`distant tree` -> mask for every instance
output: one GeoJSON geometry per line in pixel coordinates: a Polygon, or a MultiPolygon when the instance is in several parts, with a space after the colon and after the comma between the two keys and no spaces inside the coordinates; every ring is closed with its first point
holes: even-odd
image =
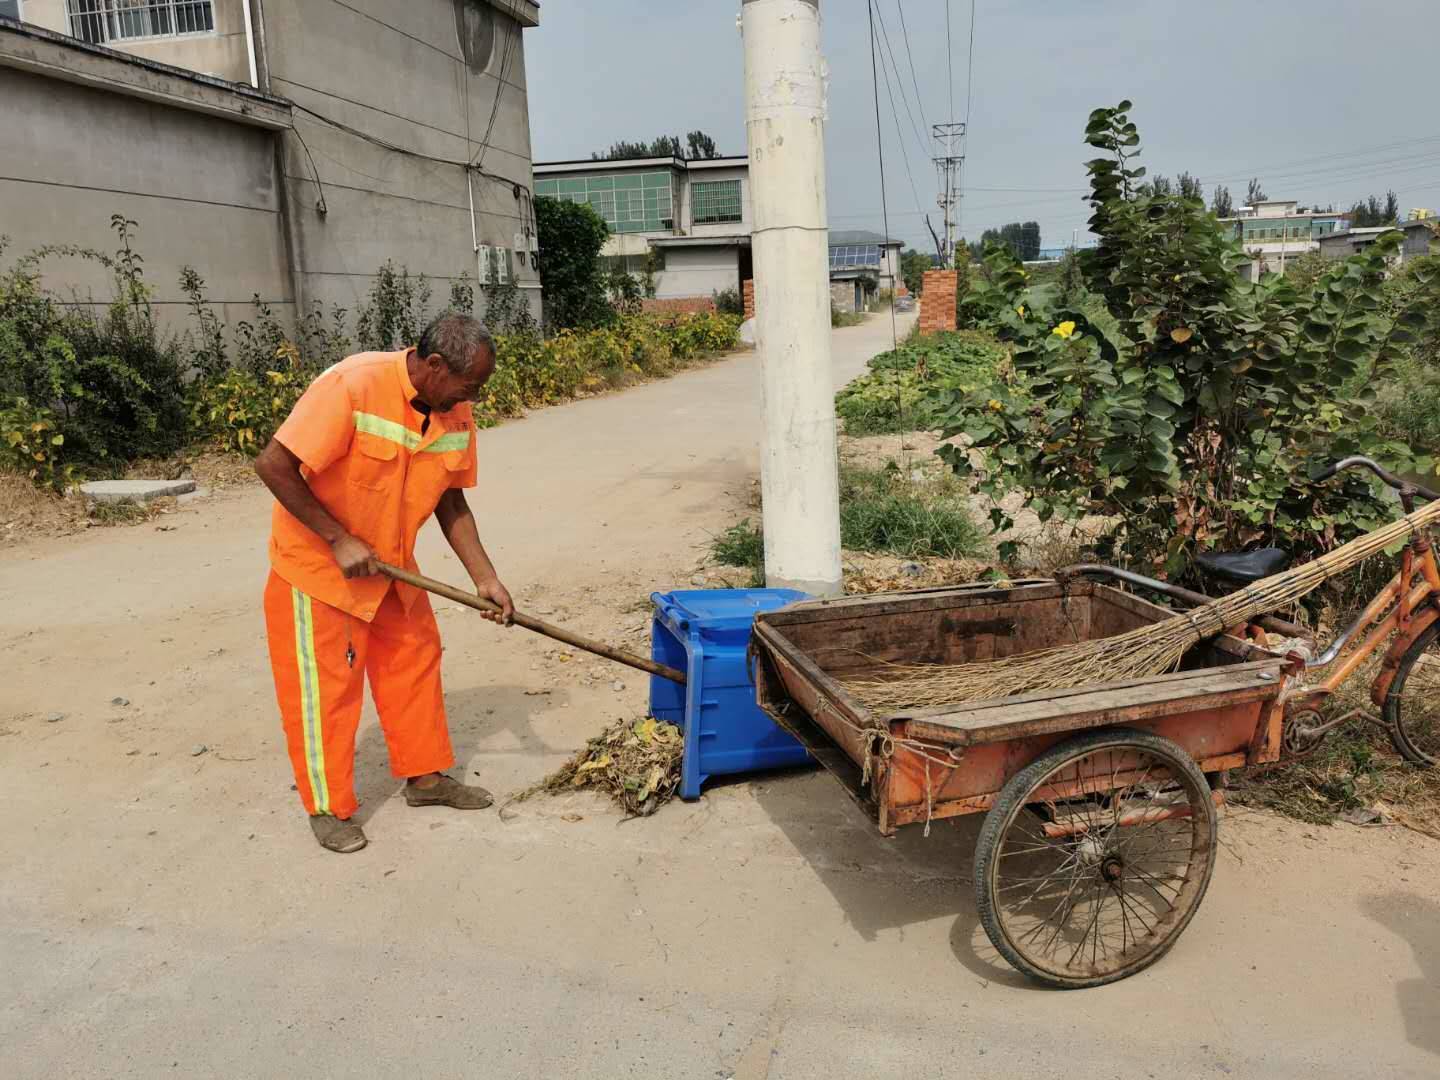
{"type": "Polygon", "coordinates": [[[1157,174],[1138,186],[1137,190],[1139,194],[1147,196],[1164,195],[1174,194],[1174,186],[1169,178],[1161,174],[1157,174]]]}
{"type": "Polygon", "coordinates": [[[678,136],[662,135],[648,142],[642,141],[637,142],[621,141],[613,144],[604,153],[592,152],[592,160],[619,160],[649,157],[671,157],[688,158],[692,160],[714,158],[720,156],[715,140],[702,131],[698,130],[689,133],[683,143],[678,136]]]}
{"type": "Polygon", "coordinates": [[[702,131],[697,130],[689,132],[687,136],[688,156],[691,160],[702,159],[713,159],[720,156],[715,140],[702,131]]]}
{"type": "Polygon", "coordinates": [[[547,325],[554,328],[585,328],[605,324],[613,318],[614,311],[607,299],[606,276],[602,270],[599,253],[610,232],[605,222],[590,206],[541,196],[534,199],[534,207],[541,250],[538,269],[544,294],[544,312],[547,325]]]}
{"type": "Polygon", "coordinates": [[[970,245],[971,253],[977,261],[983,257],[985,247],[990,244],[998,244],[1009,249],[1014,256],[1023,261],[1032,261],[1038,258],[1041,245],[1040,227],[1036,221],[1028,222],[1011,222],[998,229],[988,229],[983,232],[979,243],[970,245]]]}
{"type": "Polygon", "coordinates": [[[901,276],[908,290],[913,294],[918,296],[922,293],[924,272],[934,266],[934,256],[913,249],[909,249],[902,252],[900,260],[901,276]]]}
{"type": "Polygon", "coordinates": [[[1234,204],[1227,187],[1217,184],[1213,195],[1211,209],[1217,218],[1226,218],[1234,216],[1234,204]]]}
{"type": "Polygon", "coordinates": [[[1258,178],[1252,178],[1249,182],[1247,189],[1246,200],[1247,205],[1253,206],[1259,202],[1266,201],[1267,197],[1258,178]]]}
{"type": "Polygon", "coordinates": [[[1389,191],[1383,201],[1373,194],[1365,200],[1354,202],[1349,211],[1351,228],[1381,227],[1397,224],[1399,208],[1398,197],[1393,191],[1389,191]]]}
{"type": "Polygon", "coordinates": [[[1186,172],[1181,172],[1177,178],[1177,192],[1183,198],[1204,200],[1203,187],[1199,179],[1186,172]]]}

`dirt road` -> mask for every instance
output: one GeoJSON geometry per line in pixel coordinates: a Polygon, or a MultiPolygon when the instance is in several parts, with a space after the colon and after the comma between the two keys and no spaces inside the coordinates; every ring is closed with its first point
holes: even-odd
{"type": "MultiPolygon", "coordinates": [[[[743,1078],[1108,1076],[1435,1077],[1440,1066],[1440,845],[1399,830],[1314,829],[1259,815],[1230,815],[1222,826],[1225,850],[1206,904],[1172,955],[1144,975],[1099,991],[1040,992],[1011,975],[984,941],[968,894],[973,818],[882,841],[826,776],[799,772],[713,787],[704,799],[627,825],[591,796],[523,803],[514,818],[405,807],[371,716],[362,734],[358,773],[370,849],[344,859],[318,850],[301,816],[279,740],[259,616],[268,499],[258,489],[213,500],[154,524],[18,547],[0,560],[0,759],[6,811],[0,834],[0,1036],[6,1077],[410,1076],[743,1078]]],[[[586,630],[637,642],[651,589],[686,584],[709,534],[728,523],[756,465],[756,359],[745,356],[618,395],[554,409],[482,434],[482,533],[525,606],[586,630]]],[[[644,709],[643,681],[443,604],[448,698],[461,766],[499,792],[532,783],[609,720],[644,709]]],[[[889,340],[888,323],[835,332],[837,383],[889,340]]],[[[419,557],[427,573],[459,582],[459,567],[432,528],[419,557]]]]}

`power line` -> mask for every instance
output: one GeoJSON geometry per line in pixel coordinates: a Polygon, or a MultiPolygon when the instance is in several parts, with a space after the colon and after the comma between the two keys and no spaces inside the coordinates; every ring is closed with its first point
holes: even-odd
{"type": "MultiPolygon", "coordinates": [[[[874,9],[874,0],[867,0],[867,10],[869,15],[870,37],[872,65],[872,89],[874,101],[877,141],[877,153],[879,168],[883,231],[887,245],[891,238],[888,221],[888,205],[886,192],[880,107],[878,92],[878,69],[876,53],[876,43],[874,9]]],[[[898,332],[893,298],[890,306],[892,326],[892,348],[898,348],[898,332]]],[[[887,91],[889,86],[887,74],[887,91]]],[[[891,101],[893,111],[893,95],[891,101]]],[[[896,118],[898,128],[898,114],[896,118]]]]}
{"type": "Polygon", "coordinates": [[[969,52],[967,64],[967,76],[966,123],[968,132],[971,113],[973,86],[973,58],[975,35],[976,0],[971,0],[971,19],[969,45],[969,52]]]}
{"type": "MultiPolygon", "coordinates": [[[[483,166],[484,156],[488,148],[498,115],[501,99],[505,85],[506,71],[515,45],[522,33],[522,27],[518,17],[518,0],[504,11],[512,21],[512,30],[506,41],[498,73],[495,95],[485,135],[476,152],[470,160],[478,166],[483,166]]],[[[468,97],[466,106],[468,115],[468,97]]]]}
{"type": "MultiPolygon", "coordinates": [[[[895,106],[894,93],[890,80],[889,68],[885,66],[885,54],[881,52],[879,58],[881,71],[884,75],[886,84],[887,94],[895,123],[897,132],[898,149],[900,151],[916,208],[920,210],[920,201],[904,143],[904,131],[898,116],[898,111],[895,106]]],[[[900,83],[900,76],[897,65],[896,72],[896,81],[900,83]]],[[[911,121],[914,122],[912,113],[911,121]]]]}
{"type": "Polygon", "coordinates": [[[955,113],[954,106],[953,38],[951,27],[951,5],[950,0],[946,0],[946,34],[947,56],[949,91],[949,119],[953,121],[955,113]]]}
{"type": "Polygon", "coordinates": [[[910,45],[902,0],[896,0],[896,5],[902,29],[903,41],[912,78],[912,86],[915,92],[916,103],[921,115],[921,121],[924,131],[930,131],[930,126],[924,110],[923,102],[924,98],[919,89],[913,57],[913,51],[910,45]]]}
{"type": "MultiPolygon", "coordinates": [[[[904,86],[903,79],[890,42],[882,13],[877,9],[875,13],[880,28],[881,38],[889,55],[890,67],[894,70],[896,83],[900,87],[902,101],[905,106],[912,128],[916,135],[922,154],[926,153],[927,147],[925,138],[916,122],[915,117],[910,105],[909,96],[904,86]]],[[[889,76],[887,71],[887,91],[889,87],[889,76]]],[[[881,56],[882,66],[885,58],[883,52],[881,56]]],[[[892,93],[892,108],[893,106],[893,90],[892,93]]],[[[903,132],[901,138],[903,144],[903,132]]]]}

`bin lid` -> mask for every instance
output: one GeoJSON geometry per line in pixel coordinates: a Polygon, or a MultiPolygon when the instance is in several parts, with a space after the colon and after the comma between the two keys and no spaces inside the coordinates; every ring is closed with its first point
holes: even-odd
{"type": "Polygon", "coordinates": [[[759,588],[755,589],[687,590],[652,594],[652,600],[661,616],[673,622],[684,621],[705,635],[729,631],[748,632],[757,612],[774,610],[795,602],[810,599],[809,595],[798,590],[759,588]]]}

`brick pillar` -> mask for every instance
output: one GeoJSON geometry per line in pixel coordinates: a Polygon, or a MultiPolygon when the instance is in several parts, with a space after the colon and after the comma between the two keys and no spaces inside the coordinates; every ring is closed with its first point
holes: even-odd
{"type": "Polygon", "coordinates": [[[742,284],[744,319],[749,320],[755,318],[755,289],[753,279],[745,279],[742,284]]]}
{"type": "Polygon", "coordinates": [[[956,329],[956,310],[958,273],[954,270],[925,270],[920,301],[920,332],[925,333],[945,330],[952,331],[956,329]]]}

